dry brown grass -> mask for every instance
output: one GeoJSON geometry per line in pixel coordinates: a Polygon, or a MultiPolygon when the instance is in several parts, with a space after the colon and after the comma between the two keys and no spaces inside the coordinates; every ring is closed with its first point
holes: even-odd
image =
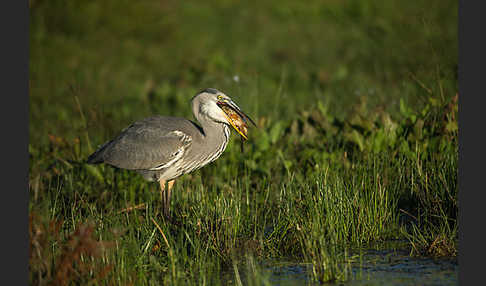
{"type": "Polygon", "coordinates": [[[102,258],[108,248],[112,246],[112,242],[99,241],[94,238],[94,226],[89,223],[79,224],[76,228],[74,232],[70,234],[64,240],[62,232],[63,220],[58,220],[42,221],[32,212],[29,217],[29,248],[30,285],[63,285],[93,283],[102,281],[111,270],[113,266],[103,262],[102,258]]]}

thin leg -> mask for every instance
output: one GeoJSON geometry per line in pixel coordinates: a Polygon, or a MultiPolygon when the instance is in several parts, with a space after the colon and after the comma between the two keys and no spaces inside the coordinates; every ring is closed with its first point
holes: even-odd
{"type": "Polygon", "coordinates": [[[165,185],[166,181],[164,180],[159,180],[160,187],[160,191],[161,201],[164,202],[164,195],[165,185]]]}
{"type": "Polygon", "coordinates": [[[170,204],[171,190],[175,181],[175,180],[168,181],[168,182],[164,180],[160,180],[159,182],[161,189],[161,198],[164,216],[169,217],[170,213],[170,204]],[[167,186],[166,188],[166,184],[167,182],[167,186]]]}

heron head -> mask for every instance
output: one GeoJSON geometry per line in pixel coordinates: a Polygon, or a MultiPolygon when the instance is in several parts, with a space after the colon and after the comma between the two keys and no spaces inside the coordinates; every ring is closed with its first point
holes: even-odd
{"type": "Polygon", "coordinates": [[[213,88],[208,88],[195,95],[192,100],[193,112],[196,118],[201,122],[202,116],[213,121],[223,123],[233,127],[244,139],[247,139],[247,119],[256,126],[252,119],[244,113],[230,97],[223,93],[213,88]]]}

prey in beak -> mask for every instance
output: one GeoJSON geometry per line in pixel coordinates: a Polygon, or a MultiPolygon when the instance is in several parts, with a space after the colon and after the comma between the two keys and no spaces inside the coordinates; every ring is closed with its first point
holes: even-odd
{"type": "Polygon", "coordinates": [[[241,136],[242,142],[248,139],[248,121],[250,121],[255,127],[256,125],[253,120],[240,109],[234,102],[230,100],[225,98],[221,98],[216,104],[222,109],[224,114],[228,121],[231,125],[241,136]]]}

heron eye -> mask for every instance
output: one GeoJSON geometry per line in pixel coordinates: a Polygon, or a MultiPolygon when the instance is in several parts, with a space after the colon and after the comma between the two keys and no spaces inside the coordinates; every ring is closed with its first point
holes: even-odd
{"type": "Polygon", "coordinates": [[[223,97],[220,95],[218,95],[217,98],[219,100],[223,100],[223,97]]]}

